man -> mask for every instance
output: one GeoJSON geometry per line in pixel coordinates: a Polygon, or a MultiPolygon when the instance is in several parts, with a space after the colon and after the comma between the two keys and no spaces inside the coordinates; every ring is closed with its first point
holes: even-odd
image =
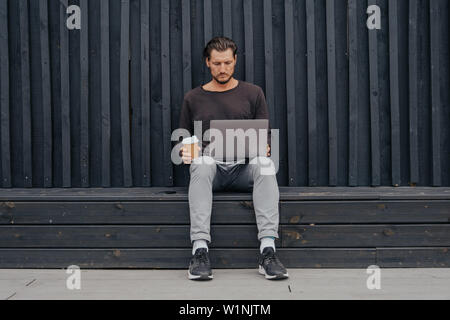
{"type": "MultiPolygon", "coordinates": [[[[250,192],[253,188],[253,199],[260,243],[259,272],[269,279],[283,279],[288,277],[287,271],[277,257],[274,240],[278,237],[279,214],[278,210],[279,194],[278,186],[275,174],[271,175],[262,175],[260,169],[260,164],[265,161],[245,163],[245,160],[224,162],[209,158],[208,161],[201,161],[209,155],[204,155],[193,160],[188,148],[182,148],[181,152],[183,163],[190,164],[189,202],[191,226],[190,238],[193,243],[192,257],[188,273],[189,279],[196,280],[207,280],[213,278],[208,253],[208,242],[211,242],[210,229],[210,223],[212,204],[212,191],[231,190],[250,192]]],[[[180,116],[180,128],[188,129],[192,136],[195,121],[202,121],[202,134],[210,128],[209,120],[240,119],[269,119],[268,110],[263,91],[260,87],[243,81],[236,80],[233,76],[237,60],[237,47],[233,40],[223,37],[216,37],[211,40],[204,49],[204,56],[206,64],[212,74],[212,81],[190,91],[185,95],[180,116]]],[[[202,146],[198,146],[199,151],[204,151],[209,142],[204,141],[202,146]]],[[[270,156],[270,133],[267,149],[267,156],[270,156]]],[[[266,157],[261,157],[268,161],[273,161],[266,157]]]]}

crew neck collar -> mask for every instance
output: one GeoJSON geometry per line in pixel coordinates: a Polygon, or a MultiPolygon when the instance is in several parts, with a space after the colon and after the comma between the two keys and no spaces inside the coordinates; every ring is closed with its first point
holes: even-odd
{"type": "Polygon", "coordinates": [[[237,80],[238,82],[237,86],[228,90],[222,91],[213,91],[205,90],[203,87],[203,85],[200,85],[200,89],[204,92],[206,93],[215,94],[228,93],[233,91],[240,87],[241,83],[241,81],[239,80],[237,80]]]}

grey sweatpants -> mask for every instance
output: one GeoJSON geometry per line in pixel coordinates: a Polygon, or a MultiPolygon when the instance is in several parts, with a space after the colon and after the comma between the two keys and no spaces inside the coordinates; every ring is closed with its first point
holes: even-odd
{"type": "Polygon", "coordinates": [[[279,213],[278,209],[279,197],[279,192],[275,172],[268,169],[271,163],[274,169],[273,162],[270,158],[264,157],[259,157],[252,159],[249,163],[228,165],[219,163],[209,156],[202,156],[193,160],[190,166],[189,202],[191,226],[190,233],[191,243],[195,240],[203,239],[211,243],[210,226],[213,191],[225,191],[252,192],[253,204],[255,212],[258,231],[258,239],[269,236],[278,238],[279,213]]]}

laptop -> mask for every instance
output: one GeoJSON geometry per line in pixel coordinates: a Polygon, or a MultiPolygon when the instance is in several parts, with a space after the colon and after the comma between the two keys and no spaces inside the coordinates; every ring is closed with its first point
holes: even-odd
{"type": "Polygon", "coordinates": [[[268,119],[234,119],[230,120],[210,120],[210,134],[209,138],[210,143],[208,147],[209,155],[214,159],[218,161],[239,161],[247,159],[252,159],[258,156],[267,156],[267,150],[269,123],[268,119]],[[227,135],[228,128],[228,137],[227,135]]]}

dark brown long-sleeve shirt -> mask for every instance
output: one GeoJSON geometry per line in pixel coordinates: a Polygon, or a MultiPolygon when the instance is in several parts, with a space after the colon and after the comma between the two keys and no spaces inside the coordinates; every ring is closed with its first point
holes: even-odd
{"type": "MultiPolygon", "coordinates": [[[[268,108],[262,89],[258,86],[244,81],[239,81],[238,85],[234,88],[223,92],[206,91],[200,86],[186,93],[181,110],[179,127],[186,129],[193,135],[194,133],[194,121],[202,121],[202,136],[210,127],[210,120],[245,119],[269,119],[268,108]]],[[[269,122],[268,144],[271,145],[270,124],[269,122]]],[[[203,141],[202,150],[211,142],[203,141]]]]}

